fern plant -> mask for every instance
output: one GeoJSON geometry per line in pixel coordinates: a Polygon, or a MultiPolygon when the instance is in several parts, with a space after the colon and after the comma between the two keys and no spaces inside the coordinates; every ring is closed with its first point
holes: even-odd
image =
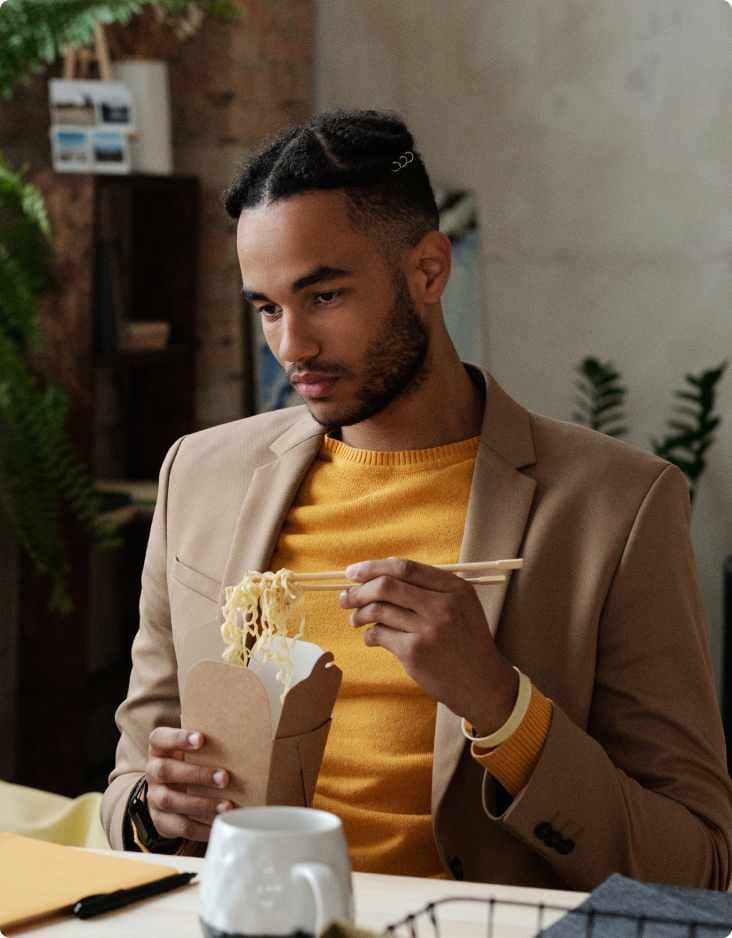
{"type": "Polygon", "coordinates": [[[17,83],[53,63],[67,48],[78,49],[93,43],[95,25],[127,24],[140,13],[150,8],[181,22],[197,13],[231,17],[238,13],[234,0],[145,0],[7,0],[0,8],[0,88],[4,97],[10,98],[17,83]]]}
{"type": "MultiPolygon", "coordinates": [[[[672,393],[680,402],[673,409],[673,416],[666,422],[670,430],[660,440],[651,438],[650,443],[655,454],[674,464],[686,475],[689,485],[691,502],[693,502],[700,478],[706,466],[705,454],[715,441],[715,433],[721,421],[721,416],[715,413],[717,386],[728,365],[726,360],[716,368],[706,370],[697,375],[689,374],[685,376],[686,386],[672,393]]],[[[621,374],[611,362],[602,363],[589,355],[575,367],[581,376],[576,385],[580,395],[577,400],[578,409],[573,415],[573,420],[613,436],[620,436],[628,432],[624,422],[623,412],[627,391],[621,382],[621,374]]]]}
{"type": "Polygon", "coordinates": [[[672,393],[680,401],[673,409],[673,415],[667,421],[669,431],[660,439],[650,440],[655,453],[677,465],[687,475],[692,503],[695,496],[699,479],[706,466],[705,455],[715,440],[715,434],[722,417],[715,412],[717,385],[727,367],[725,360],[716,368],[706,370],[697,375],[689,374],[685,376],[686,387],[672,393]]]}
{"type": "Polygon", "coordinates": [[[580,376],[576,383],[578,394],[576,401],[578,409],[572,417],[576,421],[612,436],[619,437],[627,433],[624,415],[624,407],[627,390],[620,382],[620,375],[610,362],[602,362],[589,355],[576,368],[580,376]]]}
{"type": "Polygon", "coordinates": [[[114,531],[99,521],[100,498],[96,495],[88,469],[77,457],[66,432],[67,398],[63,389],[43,382],[30,370],[28,355],[38,343],[38,306],[40,295],[51,283],[50,229],[41,194],[0,158],[0,516],[0,523],[9,523],[16,537],[39,573],[47,576],[51,583],[50,609],[63,613],[72,609],[67,584],[69,566],[65,552],[62,527],[63,514],[66,510],[84,526],[93,539],[108,547],[118,543],[114,531]]]}

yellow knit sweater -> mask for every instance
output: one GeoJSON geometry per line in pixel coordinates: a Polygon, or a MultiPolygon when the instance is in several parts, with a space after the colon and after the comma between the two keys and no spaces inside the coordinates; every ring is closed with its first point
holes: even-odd
{"type": "MultiPolygon", "coordinates": [[[[397,659],[384,649],[363,645],[363,630],[350,625],[350,610],[341,610],[335,592],[305,593],[306,639],[333,653],[344,674],[313,804],[341,817],[354,870],[420,876],[445,876],[433,838],[431,815],[431,777],[436,705],[406,673],[397,659]]],[[[431,564],[458,561],[479,437],[421,450],[375,451],[354,448],[326,436],[319,454],[304,480],[283,525],[269,569],[287,568],[300,572],[344,568],[352,562],[398,555],[431,564]]],[[[474,747],[477,759],[514,794],[527,782],[545,739],[551,715],[551,703],[534,689],[530,710],[520,728],[504,743],[487,754],[474,747]]]]}
{"type": "MultiPolygon", "coordinates": [[[[332,652],[344,674],[313,805],[334,812],[342,819],[355,870],[426,876],[444,875],[433,838],[430,809],[431,771],[436,706],[388,651],[363,645],[363,630],[350,626],[350,611],[339,609],[336,594],[328,592],[306,593],[306,639],[332,652]]],[[[429,449],[392,452],[360,450],[326,437],[320,453],[307,475],[286,518],[270,569],[285,567],[299,571],[344,568],[353,561],[400,555],[428,563],[451,563],[458,559],[479,437],[429,449]]]]}

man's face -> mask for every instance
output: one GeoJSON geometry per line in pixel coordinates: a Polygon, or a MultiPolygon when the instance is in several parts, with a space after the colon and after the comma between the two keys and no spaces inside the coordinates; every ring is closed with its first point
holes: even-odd
{"type": "Polygon", "coordinates": [[[391,273],[372,240],[350,228],[343,192],[307,193],[270,205],[242,211],[238,227],[237,246],[245,293],[259,312],[266,341],[315,419],[325,426],[346,426],[366,420],[417,387],[425,374],[429,333],[410,295],[408,283],[402,272],[391,273]]]}

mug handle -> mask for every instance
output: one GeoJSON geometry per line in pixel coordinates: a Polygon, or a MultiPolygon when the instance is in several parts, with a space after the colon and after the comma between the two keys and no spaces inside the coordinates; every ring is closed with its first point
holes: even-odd
{"type": "Polygon", "coordinates": [[[335,919],[344,917],[342,889],[339,881],[330,867],[322,862],[305,862],[292,865],[291,874],[293,878],[304,880],[310,888],[314,898],[315,906],[315,935],[320,935],[331,923],[335,919]]]}

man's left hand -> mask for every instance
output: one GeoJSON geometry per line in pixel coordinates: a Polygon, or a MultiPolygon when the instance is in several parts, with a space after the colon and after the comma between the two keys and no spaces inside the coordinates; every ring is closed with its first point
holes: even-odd
{"type": "Polygon", "coordinates": [[[365,561],[351,566],[346,571],[348,578],[358,582],[341,594],[340,606],[354,609],[351,620],[354,627],[374,623],[364,634],[365,645],[383,647],[398,658],[406,671],[427,694],[470,722],[478,735],[488,735],[503,725],[513,709],[518,691],[518,675],[495,645],[475,588],[458,576],[430,565],[391,556],[382,560],[365,561]]]}

